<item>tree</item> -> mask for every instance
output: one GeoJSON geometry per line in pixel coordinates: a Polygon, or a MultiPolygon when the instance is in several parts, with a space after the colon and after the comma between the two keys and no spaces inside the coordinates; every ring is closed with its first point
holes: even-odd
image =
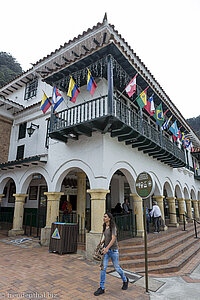
{"type": "Polygon", "coordinates": [[[0,52],[0,87],[1,87],[13,79],[18,75],[22,73],[23,71],[20,65],[12,55],[8,53],[4,52],[0,52]]]}
{"type": "Polygon", "coordinates": [[[198,117],[194,118],[187,119],[187,121],[189,124],[194,130],[199,137],[200,137],[200,114],[198,117]]]}

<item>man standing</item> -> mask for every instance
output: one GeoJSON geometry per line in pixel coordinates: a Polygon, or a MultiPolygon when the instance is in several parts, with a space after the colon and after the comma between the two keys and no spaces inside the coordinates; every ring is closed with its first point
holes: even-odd
{"type": "Polygon", "coordinates": [[[150,213],[151,217],[154,217],[155,230],[154,233],[159,233],[160,229],[160,225],[161,211],[156,201],[153,201],[153,208],[150,213]]]}

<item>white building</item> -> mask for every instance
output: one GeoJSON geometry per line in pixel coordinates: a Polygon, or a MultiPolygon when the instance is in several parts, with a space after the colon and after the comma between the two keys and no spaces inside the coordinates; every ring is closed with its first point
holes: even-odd
{"type": "Polygon", "coordinates": [[[194,147],[200,147],[200,141],[194,132],[151,73],[113,26],[108,24],[106,15],[103,21],[67,43],[39,61],[30,69],[0,89],[0,115],[12,122],[8,161],[0,163],[0,184],[1,214],[14,213],[12,229],[8,234],[15,235],[23,233],[24,210],[27,214],[31,212],[45,216],[41,237],[42,244],[47,245],[49,240],[51,223],[57,220],[59,213],[59,202],[64,199],[64,195],[70,199],[74,210],[80,216],[87,219],[83,226],[87,228],[86,247],[88,255],[99,237],[102,230],[103,213],[108,209],[113,209],[118,202],[123,203],[125,196],[130,196],[132,209],[136,217],[137,235],[143,236],[142,201],[135,192],[135,182],[137,175],[143,171],[147,171],[154,177],[156,185],[153,197],[147,200],[147,207],[152,208],[152,198],[156,199],[161,209],[163,217],[167,214],[167,226],[177,226],[182,220],[186,209],[188,217],[192,216],[191,206],[193,206],[195,217],[199,219],[200,199],[200,181],[199,170],[194,167],[199,165],[199,153],[192,154],[179,143],[174,143],[169,130],[161,131],[153,118],[143,109],[142,115],[135,99],[148,85],[148,98],[154,92],[154,101],[156,108],[162,101],[163,111],[168,109],[167,116],[173,115],[171,124],[176,120],[179,128],[189,136],[194,147]],[[39,108],[44,91],[50,98],[54,84],[65,99],[57,109],[57,114],[51,116],[51,108],[44,115],[39,108]],[[80,90],[75,104],[69,101],[67,94],[70,75],[72,75],[80,90]],[[87,68],[89,68],[98,85],[92,98],[87,88],[87,68]],[[123,90],[137,72],[137,92],[130,98],[123,90]],[[30,137],[27,132],[29,127],[36,129],[30,137]]]}

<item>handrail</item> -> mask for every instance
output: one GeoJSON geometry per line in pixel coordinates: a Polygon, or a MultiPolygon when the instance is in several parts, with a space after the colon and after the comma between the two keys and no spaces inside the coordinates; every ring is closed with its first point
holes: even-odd
{"type": "MultiPolygon", "coordinates": [[[[195,222],[193,223],[194,225],[195,234],[196,238],[198,238],[197,234],[198,234],[197,230],[196,223],[200,224],[200,222],[195,219],[196,218],[191,218],[189,217],[185,214],[179,214],[179,216],[182,215],[183,215],[183,219],[184,231],[186,230],[185,227],[186,223],[185,222],[185,218],[189,219],[195,222]]],[[[177,214],[175,213],[170,213],[169,211],[169,214],[176,215],[177,217],[177,214]]]]}

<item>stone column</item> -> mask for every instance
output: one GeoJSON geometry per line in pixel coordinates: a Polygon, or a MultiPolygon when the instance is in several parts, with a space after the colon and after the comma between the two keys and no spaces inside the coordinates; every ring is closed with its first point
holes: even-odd
{"type": "Polygon", "coordinates": [[[24,231],[22,227],[23,225],[24,207],[25,198],[29,195],[27,194],[13,194],[13,195],[15,198],[14,216],[13,219],[13,228],[8,232],[8,236],[24,235],[24,231]]]}
{"type": "Polygon", "coordinates": [[[163,222],[164,227],[163,228],[164,231],[168,229],[168,228],[165,223],[165,219],[164,208],[163,198],[164,200],[165,196],[158,195],[160,196],[152,196],[154,197],[152,198],[156,200],[161,211],[161,215],[163,222]]]}
{"type": "MultiPolygon", "coordinates": [[[[182,224],[184,223],[184,219],[183,221],[184,216],[182,215],[185,215],[185,211],[184,200],[183,198],[177,198],[179,211],[179,223],[182,224]]],[[[187,219],[185,217],[185,223],[187,223],[187,219]]]]}
{"type": "MultiPolygon", "coordinates": [[[[4,197],[6,196],[4,194],[0,194],[0,207],[1,205],[3,196],[4,197]]],[[[0,228],[1,229],[2,229],[1,225],[0,228]]]]}
{"type": "Polygon", "coordinates": [[[186,220],[189,222],[192,222],[192,214],[191,203],[191,199],[185,199],[187,213],[187,217],[190,218],[186,220]]]}
{"type": "Polygon", "coordinates": [[[130,194],[130,195],[133,199],[133,212],[135,216],[136,214],[136,220],[137,236],[139,237],[143,237],[144,235],[144,231],[143,214],[143,207],[142,198],[141,198],[136,194],[130,194]]]}
{"type": "Polygon", "coordinates": [[[59,203],[61,195],[65,195],[64,194],[63,192],[46,192],[43,194],[47,196],[47,208],[46,225],[41,231],[41,245],[46,246],[50,245],[49,244],[50,239],[51,227],[52,223],[57,221],[57,219],[59,216],[59,203]]]}
{"type": "Polygon", "coordinates": [[[197,220],[199,220],[199,212],[198,201],[196,200],[192,200],[194,209],[194,218],[197,220]]]}
{"type": "Polygon", "coordinates": [[[176,210],[175,203],[175,197],[167,197],[166,199],[168,200],[169,210],[170,215],[169,218],[170,216],[169,226],[173,227],[177,227],[180,225],[177,222],[176,210]]]}
{"type": "Polygon", "coordinates": [[[95,248],[99,242],[102,233],[103,225],[103,216],[106,210],[106,196],[110,191],[111,190],[101,189],[90,189],[86,191],[91,195],[91,230],[90,232],[86,234],[86,256],[91,259],[95,248]]]}
{"type": "Polygon", "coordinates": [[[82,227],[82,230],[84,230],[85,226],[85,217],[86,199],[86,174],[83,172],[77,172],[77,209],[77,215],[79,215],[79,231],[80,231],[82,227]]]}
{"type": "Polygon", "coordinates": [[[200,200],[198,200],[198,205],[199,213],[200,215],[200,200]]]}

